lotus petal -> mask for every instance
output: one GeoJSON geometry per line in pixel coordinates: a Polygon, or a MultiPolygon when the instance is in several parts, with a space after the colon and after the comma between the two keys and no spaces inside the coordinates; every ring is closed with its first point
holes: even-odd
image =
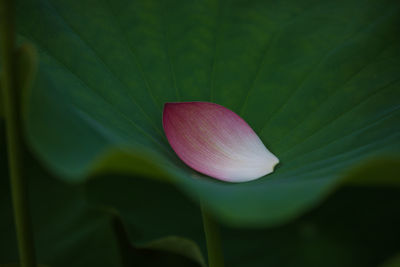
{"type": "Polygon", "coordinates": [[[225,181],[232,182],[243,182],[253,180],[259,178],[272,172],[274,167],[280,161],[264,145],[258,136],[246,122],[234,112],[220,105],[207,102],[182,102],[178,103],[166,103],[164,107],[163,116],[163,125],[166,136],[171,146],[181,160],[195,170],[206,175],[225,181]]]}

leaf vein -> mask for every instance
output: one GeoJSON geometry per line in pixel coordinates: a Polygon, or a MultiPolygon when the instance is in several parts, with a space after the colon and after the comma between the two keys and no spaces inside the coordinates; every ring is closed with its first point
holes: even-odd
{"type": "MultiPolygon", "coordinates": [[[[110,109],[115,111],[121,115],[123,119],[127,120],[130,123],[137,129],[146,137],[151,141],[160,147],[167,152],[171,153],[164,145],[160,143],[153,137],[139,126],[125,114],[121,110],[114,108],[114,105],[110,102],[101,94],[97,91],[92,89],[83,79],[78,73],[74,72],[63,62],[59,59],[42,45],[37,41],[33,41],[38,39],[32,37],[25,34],[25,38],[28,40],[32,40],[32,43],[35,43],[40,50],[54,60],[60,66],[76,78],[79,83],[84,87],[88,88],[89,90],[93,92],[106,103],[109,105],[110,109]]],[[[79,108],[75,104],[71,104],[76,108],[79,108]]]]}
{"type": "MultiPolygon", "coordinates": [[[[317,105],[318,106],[311,111],[310,111],[308,116],[302,120],[302,122],[298,124],[289,131],[278,140],[276,141],[278,146],[284,139],[285,138],[291,134],[293,134],[295,129],[296,129],[303,124],[302,123],[303,122],[323,106],[323,104],[329,100],[336,94],[341,90],[337,90],[341,88],[342,88],[350,82],[360,73],[366,68],[373,63],[375,59],[379,57],[383,52],[387,50],[387,48],[391,46],[389,45],[388,45],[373,57],[368,63],[364,65],[351,75],[343,84],[343,85],[338,87],[322,101],[317,105]]],[[[348,110],[343,113],[347,113],[350,111],[354,109],[372,96],[376,90],[379,90],[383,88],[379,88],[374,90],[373,91],[373,92],[365,97],[358,103],[357,104],[352,106],[349,110],[348,110]]],[[[320,127],[316,130],[318,131],[320,127]]]]}
{"type": "MultiPolygon", "coordinates": [[[[46,0],[49,5],[55,10],[57,15],[66,26],[88,47],[99,60],[102,64],[105,69],[122,85],[126,88],[128,92],[130,91],[128,86],[120,79],[118,75],[116,75],[114,71],[106,64],[102,57],[100,57],[96,50],[92,47],[89,44],[80,34],[77,30],[73,27],[68,22],[61,14],[53,4],[48,0],[46,0]]],[[[152,126],[160,136],[161,138],[165,138],[164,137],[160,130],[155,124],[154,122],[144,110],[140,104],[135,100],[131,94],[129,94],[131,101],[137,106],[140,111],[146,118],[149,121],[152,126]]]]}
{"type": "Polygon", "coordinates": [[[291,91],[289,95],[285,100],[272,114],[267,120],[264,125],[261,129],[259,134],[261,135],[270,121],[280,113],[289,102],[290,99],[294,97],[295,93],[303,87],[306,81],[312,77],[317,71],[324,61],[334,54],[339,50],[347,43],[351,41],[360,34],[366,31],[370,28],[376,25],[381,19],[387,17],[387,13],[377,17],[372,23],[371,23],[366,26],[362,27],[357,30],[349,37],[341,43],[339,45],[335,44],[328,50],[328,52],[323,55],[311,69],[303,78],[295,89],[291,91]]]}

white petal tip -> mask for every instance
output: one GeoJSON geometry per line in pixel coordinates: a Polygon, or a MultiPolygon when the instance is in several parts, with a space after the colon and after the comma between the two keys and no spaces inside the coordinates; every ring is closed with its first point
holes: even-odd
{"type": "Polygon", "coordinates": [[[171,146],[180,158],[189,166],[199,172],[214,178],[228,182],[245,182],[257,179],[273,172],[275,166],[279,163],[279,159],[268,150],[257,135],[245,121],[232,111],[217,104],[204,102],[183,102],[179,103],[167,103],[164,105],[163,120],[163,126],[168,140],[171,146]]]}

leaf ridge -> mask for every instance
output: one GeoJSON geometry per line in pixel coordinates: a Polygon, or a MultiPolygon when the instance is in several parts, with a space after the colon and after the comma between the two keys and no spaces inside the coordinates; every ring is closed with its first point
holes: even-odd
{"type": "Polygon", "coordinates": [[[158,102],[151,89],[150,83],[143,69],[141,62],[138,57],[137,54],[136,50],[128,40],[126,33],[123,29],[119,20],[112,8],[108,0],[103,0],[105,1],[105,5],[107,5],[106,9],[107,9],[114,19],[120,31],[124,37],[126,43],[129,49],[131,55],[134,59],[144,82],[145,84],[146,89],[148,92],[155,106],[161,110],[160,105],[158,102]]]}
{"type": "Polygon", "coordinates": [[[245,98],[239,113],[242,116],[246,107],[247,107],[248,99],[255,87],[256,81],[257,81],[262,69],[265,64],[266,59],[270,52],[272,45],[273,42],[277,36],[279,36],[284,28],[291,24],[297,19],[302,17],[312,10],[310,7],[314,5],[315,4],[313,1],[312,3],[308,5],[300,12],[299,12],[292,16],[285,22],[278,27],[272,34],[270,39],[265,45],[262,53],[261,54],[261,59],[258,65],[257,66],[256,72],[252,80],[249,90],[248,90],[245,98]],[[305,13],[304,10],[308,10],[305,13]]]}
{"type": "MultiPolygon", "coordinates": [[[[359,74],[366,68],[376,61],[373,61],[376,59],[389,48],[391,47],[393,43],[389,44],[391,45],[388,45],[374,56],[367,64],[365,64],[355,72],[340,86],[339,86],[332,92],[311,111],[307,114],[309,115],[301,121],[303,122],[297,124],[296,126],[289,130],[286,134],[281,136],[277,141],[277,145],[281,143],[283,139],[292,134],[293,134],[295,129],[296,129],[315,112],[324,106],[322,105],[328,101],[343,88],[349,83],[359,74]]],[[[348,112],[354,109],[355,107],[359,105],[365,100],[369,99],[372,96],[368,94],[365,98],[355,105],[353,105],[350,109],[350,110],[345,111],[348,112]]],[[[375,90],[379,90],[383,88],[380,88],[373,90],[373,92],[377,92],[375,90]]]]}
{"type": "MultiPolygon", "coordinates": [[[[281,172],[281,175],[286,175],[293,173],[297,174],[293,177],[297,177],[308,173],[312,170],[317,166],[319,166],[318,170],[325,170],[329,167],[324,167],[319,165],[329,164],[332,165],[340,165],[346,162],[346,156],[350,156],[357,153],[360,157],[364,156],[358,152],[368,152],[369,149],[375,148],[377,144],[384,145],[384,144],[392,142],[392,140],[396,140],[400,133],[394,133],[382,139],[377,140],[373,142],[366,143],[359,146],[350,150],[321,159],[306,165],[306,166],[298,168],[294,167],[281,172]],[[299,169],[304,171],[300,172],[299,173],[299,169]],[[341,157],[343,161],[339,161],[341,157]]],[[[380,120],[383,121],[384,119],[380,120]]]]}
{"type": "Polygon", "coordinates": [[[381,19],[385,18],[388,14],[383,14],[376,19],[371,23],[366,26],[361,27],[357,30],[351,36],[347,38],[342,42],[339,45],[335,44],[321,57],[313,67],[303,78],[299,84],[295,89],[291,91],[289,95],[285,100],[272,114],[267,120],[264,125],[261,129],[259,134],[261,135],[270,121],[280,113],[284,107],[288,104],[290,99],[294,96],[297,91],[302,88],[307,80],[315,74],[318,69],[324,61],[334,54],[336,51],[340,50],[343,46],[351,41],[360,34],[366,31],[370,28],[376,25],[381,19]]]}
{"type": "Polygon", "coordinates": [[[164,18],[164,24],[163,28],[164,32],[164,40],[165,44],[164,47],[168,61],[169,65],[169,67],[172,78],[173,85],[175,89],[175,93],[178,100],[181,101],[181,97],[179,89],[177,85],[177,81],[176,74],[173,62],[172,63],[172,58],[170,54],[169,39],[167,21],[166,17],[167,11],[167,7],[166,4],[164,9],[165,11],[163,16],[164,18]]]}
{"type": "MultiPolygon", "coordinates": [[[[92,47],[89,44],[77,30],[73,27],[68,22],[60,13],[57,9],[54,4],[52,4],[49,0],[45,0],[56,12],[57,15],[72,32],[91,50],[92,50],[94,54],[100,61],[106,70],[114,77],[115,77],[118,82],[126,88],[129,93],[129,88],[126,83],[123,82],[115,73],[105,62],[102,57],[100,57],[96,50],[92,47]]],[[[144,110],[140,104],[133,98],[131,94],[129,94],[131,100],[138,108],[150,123],[150,124],[162,138],[164,137],[160,130],[156,125],[154,122],[144,110]]]]}
{"type": "MultiPolygon", "coordinates": [[[[165,146],[160,143],[153,137],[140,127],[132,120],[120,110],[115,108],[113,104],[109,102],[106,98],[97,91],[92,89],[80,76],[80,75],[75,72],[74,72],[59,59],[56,57],[51,53],[43,46],[39,45],[39,42],[34,42],[35,38],[31,36],[26,35],[25,38],[29,40],[30,39],[37,45],[38,49],[49,56],[49,57],[54,59],[54,62],[57,62],[59,66],[60,66],[76,78],[79,83],[84,87],[88,88],[89,90],[93,92],[101,99],[106,103],[109,105],[110,109],[115,111],[118,113],[126,120],[130,123],[137,129],[146,137],[151,141],[156,144],[164,150],[171,154],[171,153],[165,146]]],[[[73,104],[75,108],[76,108],[80,110],[82,109],[74,104],[73,104]]]]}
{"type": "Polygon", "coordinates": [[[210,79],[210,102],[213,102],[214,96],[214,92],[215,74],[217,51],[217,45],[219,38],[221,29],[222,11],[222,1],[224,0],[217,0],[218,4],[218,8],[217,15],[214,32],[214,40],[213,55],[211,64],[210,79]]]}
{"type": "MultiPolygon", "coordinates": [[[[321,149],[331,144],[339,141],[345,138],[351,137],[366,131],[367,130],[377,125],[391,116],[398,110],[400,109],[400,105],[395,106],[395,107],[385,111],[381,118],[378,119],[371,124],[368,123],[368,124],[355,131],[353,131],[348,134],[341,135],[340,137],[327,142],[320,146],[315,149],[309,151],[305,153],[298,157],[296,157],[290,160],[294,160],[300,157],[304,157],[306,155],[310,154],[310,153],[321,149]]],[[[294,147],[292,147],[292,148],[282,153],[282,156],[286,154],[294,149],[294,147]]],[[[307,140],[304,140],[300,143],[303,143],[307,140]]],[[[301,145],[299,144],[295,146],[301,145]]]]}

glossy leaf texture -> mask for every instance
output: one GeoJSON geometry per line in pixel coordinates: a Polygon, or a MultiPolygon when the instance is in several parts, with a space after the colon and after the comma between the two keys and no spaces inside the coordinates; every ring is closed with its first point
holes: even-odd
{"type": "MultiPolygon", "coordinates": [[[[39,71],[26,108],[26,133],[30,145],[45,164],[57,175],[70,182],[81,182],[94,173],[105,172],[121,172],[168,180],[195,200],[202,199],[207,207],[220,219],[232,225],[270,225],[284,222],[315,206],[342,183],[347,172],[354,165],[383,156],[398,159],[400,148],[399,78],[400,74],[400,36],[398,32],[400,5],[398,1],[365,1],[361,0],[315,1],[182,1],[104,1],[30,0],[20,0],[18,4],[19,39],[31,41],[39,51],[39,71]],[[165,102],[208,101],[220,104],[234,111],[248,122],[267,147],[281,160],[273,174],[252,182],[230,185],[201,176],[182,164],[170,148],[162,130],[162,107],[165,102]]],[[[384,164],[378,175],[385,176],[384,164]]]]}

